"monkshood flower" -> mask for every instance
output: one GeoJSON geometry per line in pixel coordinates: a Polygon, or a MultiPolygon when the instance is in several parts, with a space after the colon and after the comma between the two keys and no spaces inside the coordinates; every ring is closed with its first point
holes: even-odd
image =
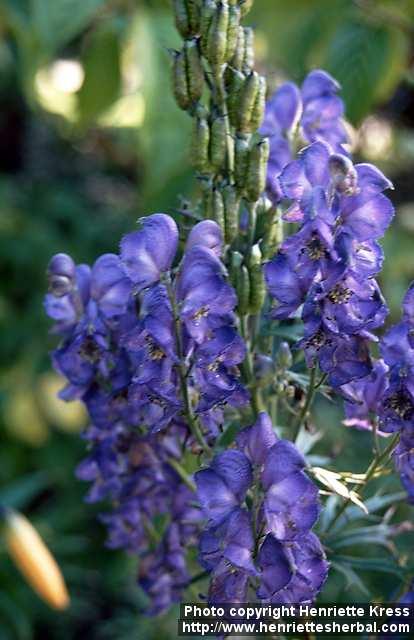
{"type": "Polygon", "coordinates": [[[327,143],[315,142],[301,152],[298,159],[288,164],[279,179],[285,194],[293,202],[286,215],[287,219],[301,223],[300,229],[283,242],[277,254],[265,266],[265,276],[268,290],[276,305],[271,314],[277,319],[293,318],[301,307],[305,336],[298,346],[304,349],[308,367],[318,363],[332,386],[337,387],[369,374],[371,367],[367,342],[375,339],[371,332],[383,324],[388,310],[374,276],[382,266],[382,252],[377,241],[383,234],[392,219],[393,208],[389,200],[381,192],[392,185],[374,166],[366,164],[354,165],[348,157],[333,153],[327,143]]]}
{"type": "MultiPolygon", "coordinates": [[[[372,370],[368,376],[355,380],[341,387],[341,392],[345,399],[344,405],[346,418],[343,423],[347,426],[354,427],[361,430],[372,430],[377,417],[380,404],[388,387],[388,366],[381,358],[373,362],[372,370]]],[[[377,433],[382,434],[382,432],[377,430],[377,433]]]]}
{"type": "Polygon", "coordinates": [[[301,137],[305,144],[317,141],[323,141],[328,143],[334,152],[345,154],[344,144],[348,142],[348,137],[343,122],[344,105],[341,99],[337,96],[340,86],[329,74],[321,70],[313,70],[306,78],[300,90],[294,83],[288,82],[281,85],[275,92],[266,104],[265,117],[260,132],[265,136],[269,137],[270,145],[270,152],[267,176],[267,192],[272,200],[276,203],[282,199],[284,194],[279,182],[279,177],[282,171],[293,159],[293,138],[298,129],[301,137]]]}
{"type": "Polygon", "coordinates": [[[199,559],[202,566],[212,573],[208,596],[210,603],[244,601],[250,584],[257,588],[258,597],[267,602],[312,602],[326,578],[328,568],[320,542],[311,530],[319,514],[318,490],[304,471],[305,462],[293,443],[277,438],[268,415],[262,412],[254,425],[241,431],[236,442],[237,448],[216,455],[208,468],[195,473],[198,497],[208,525],[200,538],[199,559]]]}

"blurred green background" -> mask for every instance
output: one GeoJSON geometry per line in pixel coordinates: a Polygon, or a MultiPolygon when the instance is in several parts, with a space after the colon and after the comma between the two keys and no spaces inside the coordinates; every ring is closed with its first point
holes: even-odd
{"type": "MultiPolygon", "coordinates": [[[[153,622],[140,614],[141,597],[135,587],[136,560],[104,548],[104,531],[94,517],[100,509],[82,504],[84,486],[74,478],[72,471],[83,455],[84,444],[78,435],[86,422],[81,406],[65,405],[54,398],[60,382],[50,370],[47,352],[54,346],[42,308],[46,265],[53,252],[70,252],[77,261],[93,261],[101,252],[116,251],[120,236],[132,228],[138,216],[156,211],[174,213],[193,198],[195,186],[187,158],[190,119],[177,109],[169,90],[169,48],[179,47],[168,0],[0,0],[0,502],[21,509],[36,525],[55,554],[67,579],[73,606],[62,615],[51,612],[24,583],[0,546],[0,640],[164,638],[176,637],[174,614],[153,622]]],[[[288,77],[300,82],[308,70],[320,65],[341,81],[356,157],[377,164],[394,182],[397,217],[385,240],[386,263],[382,278],[382,287],[391,307],[391,321],[397,318],[402,294],[414,274],[414,2],[410,0],[257,0],[247,22],[256,28],[257,67],[268,76],[271,89],[288,77]]],[[[318,404],[317,421],[326,434],[324,452],[337,460],[341,469],[363,470],[370,454],[369,438],[341,427],[341,411],[328,403],[318,404]]],[[[365,599],[351,574],[347,583],[333,574],[324,596],[325,601],[365,599]]],[[[382,574],[367,577],[377,598],[386,596],[379,586],[382,574]]],[[[397,576],[388,577],[388,595],[399,585],[397,576]]],[[[402,536],[402,548],[412,546],[412,538],[402,536]]]]}

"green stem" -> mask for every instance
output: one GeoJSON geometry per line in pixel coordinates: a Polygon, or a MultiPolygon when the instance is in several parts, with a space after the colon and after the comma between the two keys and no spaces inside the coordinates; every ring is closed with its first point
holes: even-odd
{"type": "Polygon", "coordinates": [[[174,330],[177,353],[179,362],[176,366],[178,371],[182,396],[184,403],[184,409],[186,418],[191,431],[198,443],[206,454],[211,455],[211,450],[203,435],[197,420],[194,415],[187,384],[187,372],[184,362],[184,358],[181,334],[180,320],[174,294],[171,284],[171,280],[168,278],[167,287],[169,297],[173,312],[174,320],[174,330]]]}
{"type": "MultiPolygon", "coordinates": [[[[349,491],[353,491],[359,488],[360,490],[360,496],[368,483],[374,475],[378,467],[380,466],[393,450],[399,439],[400,434],[398,432],[391,440],[387,447],[378,455],[373,459],[366,471],[364,482],[363,484],[354,484],[349,491]]],[[[327,534],[334,526],[351,502],[351,498],[347,498],[343,503],[326,530],[325,534],[327,534]]]]}
{"type": "Polygon", "coordinates": [[[292,437],[292,441],[296,441],[301,427],[308,413],[313,401],[316,389],[316,366],[310,371],[310,380],[305,401],[304,405],[294,425],[293,433],[292,437]]]}
{"type": "Polygon", "coordinates": [[[245,381],[251,392],[251,403],[256,418],[260,410],[261,404],[260,397],[260,393],[255,382],[254,376],[253,361],[248,328],[248,315],[242,315],[240,318],[240,333],[246,345],[246,357],[242,365],[243,372],[245,381]]]}
{"type": "Polygon", "coordinates": [[[192,492],[196,492],[196,486],[192,479],[184,468],[177,460],[173,458],[169,458],[168,461],[171,467],[175,468],[174,469],[183,481],[192,492]]]}

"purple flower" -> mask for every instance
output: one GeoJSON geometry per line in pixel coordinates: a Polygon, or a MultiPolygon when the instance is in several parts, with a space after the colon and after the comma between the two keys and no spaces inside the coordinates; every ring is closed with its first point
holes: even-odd
{"type": "Polygon", "coordinates": [[[126,274],[134,284],[137,291],[156,283],[160,280],[161,274],[170,270],[177,250],[178,242],[178,231],[176,223],[171,217],[161,213],[140,219],[141,229],[125,236],[121,242],[121,259],[126,274]]]}
{"type": "Polygon", "coordinates": [[[381,358],[373,364],[372,371],[366,377],[355,380],[343,386],[341,390],[345,398],[345,412],[346,418],[344,425],[355,427],[362,430],[372,430],[373,426],[373,421],[378,413],[379,406],[387,388],[388,384],[388,367],[381,358]]]}

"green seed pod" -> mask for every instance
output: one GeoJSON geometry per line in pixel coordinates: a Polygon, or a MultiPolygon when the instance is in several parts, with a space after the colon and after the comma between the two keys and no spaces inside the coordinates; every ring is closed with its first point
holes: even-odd
{"type": "Polygon", "coordinates": [[[232,284],[236,289],[237,285],[238,273],[243,262],[243,257],[241,253],[237,251],[233,251],[231,254],[230,263],[230,279],[232,284]]]}
{"type": "Polygon", "coordinates": [[[239,102],[240,98],[240,92],[245,80],[245,76],[239,71],[227,67],[226,72],[227,105],[230,123],[234,126],[236,126],[238,119],[239,102]]]}
{"type": "Polygon", "coordinates": [[[194,118],[191,148],[191,161],[196,170],[201,173],[206,173],[209,169],[209,149],[210,131],[208,123],[205,118],[194,118]]]}
{"type": "Polygon", "coordinates": [[[252,7],[254,0],[239,0],[240,7],[241,13],[241,18],[243,19],[248,13],[252,7]]]}
{"type": "Polygon", "coordinates": [[[253,106],[254,106],[260,82],[260,76],[253,70],[246,79],[240,91],[240,97],[237,116],[237,131],[243,133],[248,133],[252,132],[251,122],[253,106]]]}
{"type": "Polygon", "coordinates": [[[176,53],[174,58],[172,76],[174,96],[179,107],[184,110],[187,110],[190,105],[190,98],[188,90],[185,56],[183,52],[176,53]]]}
{"type": "Polygon", "coordinates": [[[249,311],[250,297],[250,281],[248,269],[245,265],[241,265],[237,273],[237,279],[236,290],[238,298],[238,312],[242,315],[246,315],[249,311]]]}
{"type": "Polygon", "coordinates": [[[191,101],[195,102],[200,99],[203,92],[204,84],[204,73],[198,48],[197,39],[193,37],[192,39],[186,40],[184,44],[184,49],[186,64],[187,81],[188,93],[191,101]]]}
{"type": "Polygon", "coordinates": [[[257,130],[261,126],[263,119],[265,110],[266,92],[266,79],[261,75],[259,79],[259,84],[257,92],[256,97],[252,111],[251,120],[251,126],[253,131],[257,130]]]}
{"type": "Polygon", "coordinates": [[[213,219],[213,191],[210,182],[205,181],[203,188],[202,205],[205,219],[213,219]]]}
{"type": "Polygon", "coordinates": [[[223,194],[225,217],[225,240],[227,244],[230,244],[237,238],[239,229],[239,216],[240,198],[233,185],[227,185],[223,190],[223,194]]]}
{"type": "Polygon", "coordinates": [[[249,27],[244,27],[244,44],[243,65],[243,69],[247,74],[254,66],[254,34],[253,29],[249,27]]]}
{"type": "Polygon", "coordinates": [[[276,358],[277,363],[281,369],[285,370],[290,368],[292,365],[292,355],[288,342],[282,341],[279,346],[277,351],[276,358]]]}
{"type": "Polygon", "coordinates": [[[238,189],[242,194],[246,186],[247,173],[249,158],[249,143],[247,139],[239,137],[236,137],[235,148],[235,154],[234,173],[236,185],[238,189]]]}
{"type": "Polygon", "coordinates": [[[187,8],[187,12],[190,31],[191,35],[195,35],[199,33],[200,25],[200,11],[199,4],[198,0],[185,0],[187,8]]]}
{"type": "Polygon", "coordinates": [[[254,315],[260,312],[266,296],[266,291],[262,267],[262,257],[259,245],[255,244],[252,248],[249,260],[250,293],[249,312],[254,315]]]}
{"type": "Polygon", "coordinates": [[[217,6],[216,10],[212,18],[207,37],[207,46],[205,56],[212,66],[219,66],[226,62],[227,36],[229,13],[229,8],[227,0],[222,0],[217,6]]]}
{"type": "Polygon", "coordinates": [[[175,24],[178,31],[183,38],[186,38],[191,33],[188,15],[186,0],[173,0],[173,8],[175,19],[175,24]]]}
{"type": "Polygon", "coordinates": [[[200,21],[200,44],[203,55],[206,55],[207,50],[208,36],[213,16],[216,10],[216,4],[215,0],[204,0],[201,8],[200,21]]]}
{"type": "Polygon", "coordinates": [[[234,56],[237,44],[238,34],[240,19],[240,10],[237,5],[229,6],[229,13],[227,33],[226,61],[230,61],[232,58],[234,56]]]}
{"type": "Polygon", "coordinates": [[[265,227],[261,247],[262,255],[264,260],[269,260],[276,252],[283,239],[283,222],[279,212],[276,207],[272,207],[267,211],[268,222],[265,227]]]}
{"type": "Polygon", "coordinates": [[[247,197],[251,202],[255,202],[258,199],[265,188],[266,182],[267,163],[269,154],[269,140],[265,138],[258,143],[254,145],[250,151],[247,172],[246,187],[247,197]]]}
{"type": "Polygon", "coordinates": [[[242,71],[243,67],[244,60],[245,54],[245,35],[244,28],[241,26],[238,27],[237,35],[236,46],[234,54],[230,62],[231,67],[240,71],[242,71]]]}
{"type": "Polygon", "coordinates": [[[210,162],[214,169],[219,170],[223,168],[226,156],[226,128],[225,119],[222,117],[216,117],[211,124],[210,133],[210,143],[209,154],[210,162]]]}
{"type": "Polygon", "coordinates": [[[224,234],[225,226],[224,211],[224,207],[223,198],[221,193],[218,189],[214,188],[212,192],[212,218],[221,228],[224,234]]]}

